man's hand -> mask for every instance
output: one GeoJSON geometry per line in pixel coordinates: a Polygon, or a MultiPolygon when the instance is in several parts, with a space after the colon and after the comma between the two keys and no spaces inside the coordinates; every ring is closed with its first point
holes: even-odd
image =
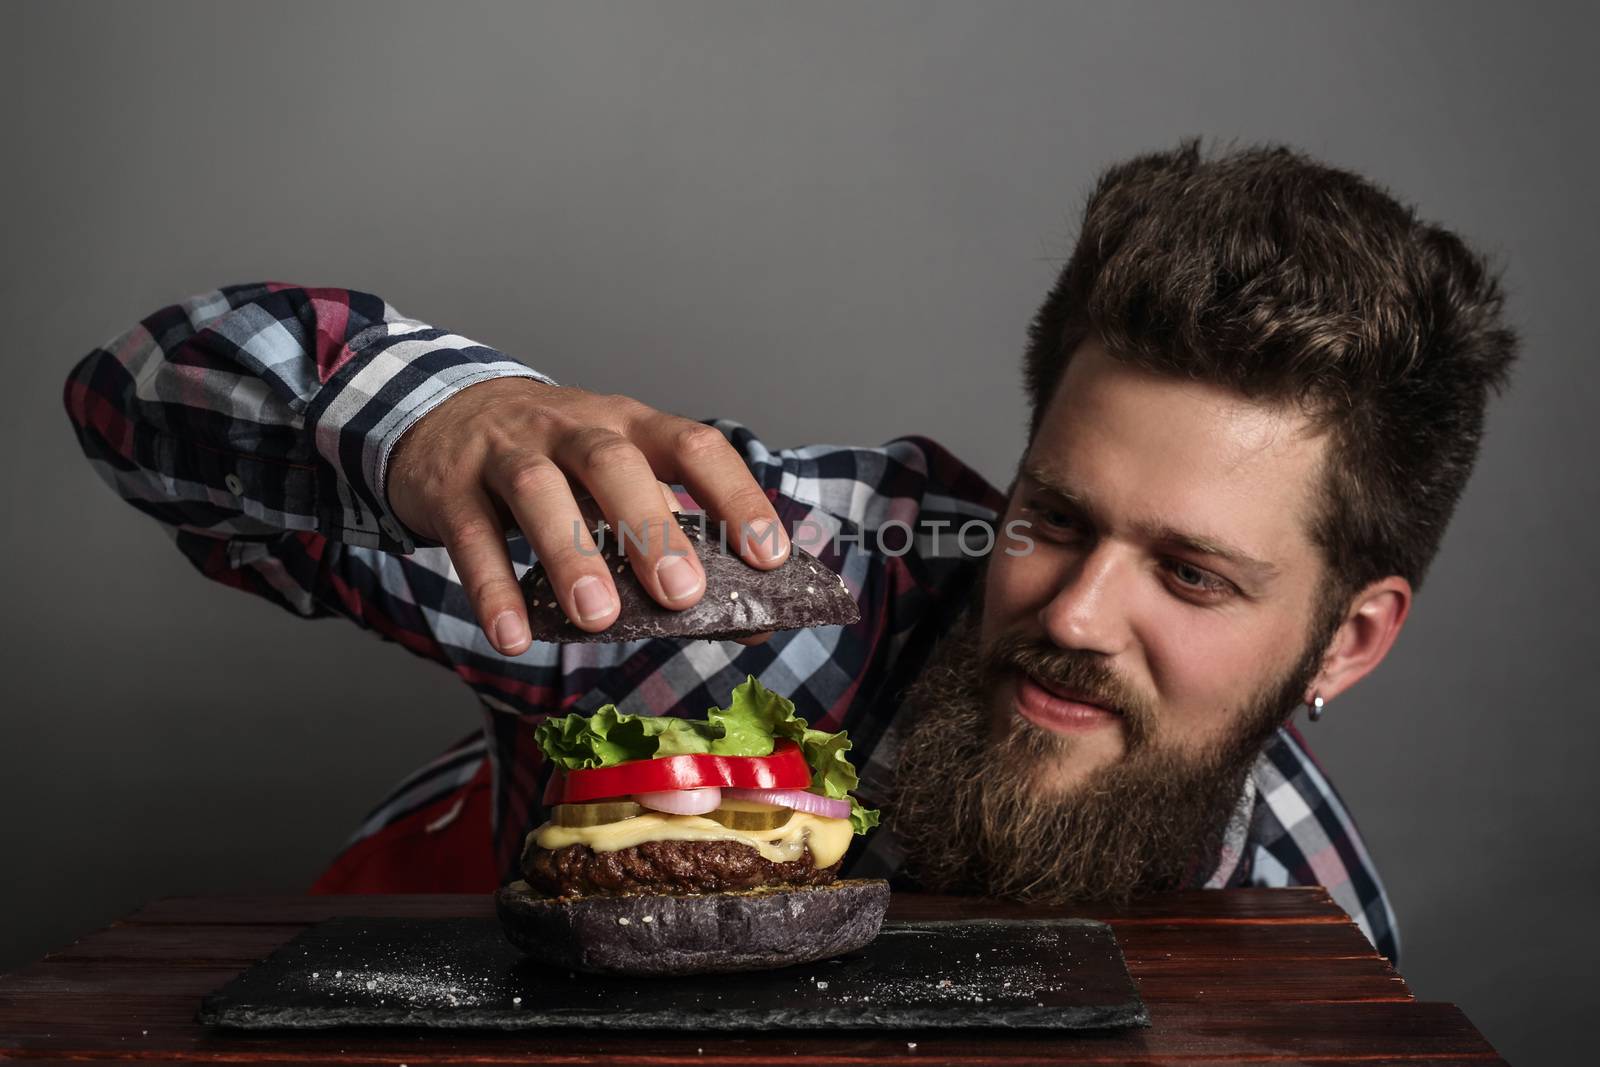
{"type": "MultiPolygon", "coordinates": [[[[629,532],[626,554],[645,589],[665,608],[681,610],[699,602],[706,584],[702,567],[672,513],[676,506],[662,479],[683,484],[712,519],[725,522],[730,545],[752,566],[770,570],[788,557],[789,542],[772,507],[740,455],[716,428],[656,410],[627,396],[597,394],[522,378],[499,378],[471,385],[429,412],[401,437],[388,462],[386,490],[391,509],[410,530],[444,544],[486,634],[501,653],[516,656],[530,645],[526,610],[505,543],[507,527],[518,526],[545,566],[562,609],[578,628],[597,633],[615,621],[620,606],[612,579],[587,530],[588,522],[600,517],[629,532]]],[[[743,641],[758,644],[767,634],[743,641]]]]}

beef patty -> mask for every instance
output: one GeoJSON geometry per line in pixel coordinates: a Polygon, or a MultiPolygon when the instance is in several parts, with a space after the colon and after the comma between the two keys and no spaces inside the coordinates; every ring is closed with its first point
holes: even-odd
{"type": "Polygon", "coordinates": [[[552,896],[726,891],[773,885],[820,885],[835,882],[843,859],[823,868],[814,867],[809,848],[796,861],[776,862],[765,859],[756,848],[738,841],[654,841],[613,851],[597,852],[584,845],[571,845],[554,850],[537,847],[530,835],[521,860],[524,877],[534,889],[552,896]]]}

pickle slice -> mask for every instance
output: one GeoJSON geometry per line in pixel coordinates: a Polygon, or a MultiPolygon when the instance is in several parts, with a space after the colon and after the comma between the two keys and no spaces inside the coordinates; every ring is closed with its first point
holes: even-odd
{"type": "Polygon", "coordinates": [[[642,806],[630,800],[620,800],[556,805],[551,818],[557,826],[575,828],[594,826],[621,821],[641,815],[644,811],[642,806]]]}
{"type": "Polygon", "coordinates": [[[785,807],[748,801],[724,800],[718,809],[708,813],[705,817],[714,820],[731,829],[757,831],[776,829],[785,825],[792,815],[792,810],[785,807]]]}

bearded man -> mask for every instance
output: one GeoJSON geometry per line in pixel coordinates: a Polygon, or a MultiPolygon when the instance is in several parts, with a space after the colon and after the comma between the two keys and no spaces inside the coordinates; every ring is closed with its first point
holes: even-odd
{"type": "Polygon", "coordinates": [[[889,809],[886,827],[851,850],[845,875],[888,874],[904,885],[1050,901],[1109,899],[1182,886],[1323,884],[1391,960],[1399,953],[1393,914],[1353,820],[1288,719],[1302,703],[1316,716],[1381,663],[1398,634],[1477,456],[1489,390],[1503,386],[1516,349],[1496,277],[1464,243],[1361,178],[1279,146],[1204,157],[1193,142],[1109,168],[1088,199],[1075,249],[1033,323],[1023,365],[1030,419],[1027,447],[1003,494],[927,436],[899,437],[878,448],[826,446],[773,451],[733,419],[691,419],[564,385],[490,348],[402,316],[372,294],[269,283],[226,287],[160,310],[79,362],[66,384],[66,405],[90,462],[129,503],[162,524],[201,572],[308,618],[340,615],[456,672],[481,699],[483,724],[377,805],[317,887],[325,891],[483,891],[514,875],[523,837],[538,821],[545,777],[531,728],[553,711],[693,712],[719,704],[748,673],[791,698],[814,726],[852,732],[863,800],[889,809]],[[780,565],[793,537],[838,572],[861,607],[861,622],[730,644],[652,640],[563,646],[531,641],[516,569],[541,560],[564,613],[582,629],[603,632],[620,612],[613,579],[584,533],[584,497],[615,526],[668,534],[628,554],[637,579],[665,607],[684,609],[704,595],[704,574],[669,512],[691,502],[738,532],[735,549],[754,568],[780,565]]]}

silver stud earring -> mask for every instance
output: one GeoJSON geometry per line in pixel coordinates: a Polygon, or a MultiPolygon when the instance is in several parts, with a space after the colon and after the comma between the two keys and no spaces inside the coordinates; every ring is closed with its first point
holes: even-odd
{"type": "Polygon", "coordinates": [[[1322,696],[1314,694],[1313,698],[1308,706],[1309,710],[1309,717],[1310,721],[1315,722],[1320,721],[1324,712],[1325,702],[1322,696]]]}

